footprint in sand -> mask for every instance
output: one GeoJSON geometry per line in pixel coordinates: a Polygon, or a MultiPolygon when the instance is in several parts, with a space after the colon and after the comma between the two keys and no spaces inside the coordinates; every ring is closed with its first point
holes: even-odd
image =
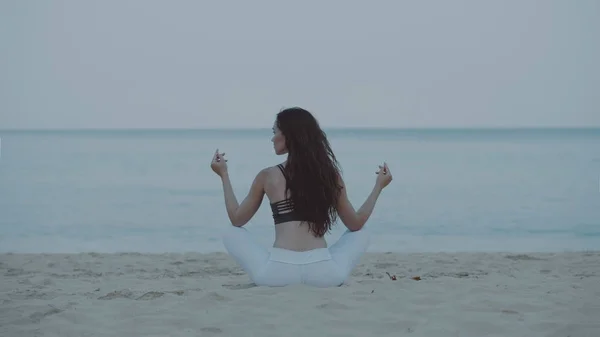
{"type": "Polygon", "coordinates": [[[349,307],[348,306],[338,302],[333,301],[329,301],[329,302],[321,304],[316,306],[317,309],[343,309],[341,310],[349,309],[349,307]]]}
{"type": "Polygon", "coordinates": [[[152,300],[163,296],[165,294],[162,292],[150,291],[152,292],[148,292],[137,298],[134,300],[152,300]]]}
{"type": "Polygon", "coordinates": [[[173,291],[168,291],[168,293],[171,293],[176,295],[181,296],[185,293],[183,290],[177,290],[173,291]]]}
{"type": "Polygon", "coordinates": [[[8,268],[5,274],[3,275],[8,276],[18,276],[22,274],[25,274],[24,270],[19,268],[8,268]]]}
{"type": "Polygon", "coordinates": [[[256,285],[252,283],[248,284],[223,284],[222,287],[232,290],[239,290],[252,288],[257,286],[256,285]]]}
{"type": "Polygon", "coordinates": [[[504,314],[519,314],[519,312],[512,310],[502,310],[501,312],[504,314]]]}
{"type": "Polygon", "coordinates": [[[34,323],[38,323],[44,318],[51,315],[61,313],[63,310],[57,308],[53,306],[49,305],[49,309],[47,311],[41,312],[34,312],[33,314],[29,315],[30,320],[34,323]]]}
{"type": "Polygon", "coordinates": [[[213,327],[206,327],[199,329],[203,332],[216,333],[221,333],[222,331],[222,329],[221,328],[213,327]]]}
{"type": "Polygon", "coordinates": [[[531,256],[524,254],[519,254],[515,255],[506,255],[505,258],[510,259],[514,261],[525,260],[544,260],[544,259],[531,256]]]}
{"type": "Polygon", "coordinates": [[[131,291],[127,290],[117,290],[100,297],[97,298],[100,300],[111,300],[119,298],[124,298],[131,299],[134,295],[131,291]]]}
{"type": "MultiPolygon", "coordinates": [[[[107,294],[97,298],[100,300],[111,300],[121,298],[131,299],[138,300],[153,300],[162,297],[166,293],[158,291],[153,291],[147,292],[140,296],[136,297],[134,293],[129,290],[117,290],[119,291],[114,291],[107,294]]],[[[179,295],[183,295],[183,291],[173,291],[172,293],[179,295]]]]}
{"type": "Polygon", "coordinates": [[[204,298],[220,302],[229,301],[230,299],[230,298],[223,296],[216,292],[211,292],[204,296],[204,298]]]}
{"type": "Polygon", "coordinates": [[[394,267],[398,267],[398,264],[396,263],[392,263],[380,262],[382,263],[377,263],[373,266],[377,269],[384,269],[394,267]]]}

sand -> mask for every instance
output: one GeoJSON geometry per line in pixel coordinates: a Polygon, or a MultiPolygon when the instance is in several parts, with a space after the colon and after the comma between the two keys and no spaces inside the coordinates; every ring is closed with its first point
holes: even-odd
{"type": "Polygon", "coordinates": [[[326,289],[298,286],[276,288],[256,287],[230,257],[224,253],[202,254],[167,254],[153,255],[132,253],[114,254],[0,254],[0,336],[278,336],[388,336],[559,336],[563,337],[600,336],[600,251],[548,254],[472,253],[451,254],[429,253],[417,254],[367,253],[345,286],[326,289]]]}

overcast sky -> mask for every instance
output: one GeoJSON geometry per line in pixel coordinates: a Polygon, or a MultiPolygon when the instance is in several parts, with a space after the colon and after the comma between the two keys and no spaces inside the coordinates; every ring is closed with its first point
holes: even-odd
{"type": "Polygon", "coordinates": [[[282,107],[299,105],[313,112],[324,126],[447,127],[495,126],[600,126],[600,0],[399,1],[281,1],[149,1],[98,0],[46,1],[2,0],[0,6],[0,128],[271,127],[274,116],[282,107]]]}

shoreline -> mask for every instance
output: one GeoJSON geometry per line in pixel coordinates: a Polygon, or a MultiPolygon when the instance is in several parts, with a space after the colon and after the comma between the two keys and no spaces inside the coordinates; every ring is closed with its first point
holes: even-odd
{"type": "Polygon", "coordinates": [[[489,252],[437,253],[366,253],[345,285],[332,288],[315,288],[302,285],[272,288],[256,287],[227,253],[158,253],[146,254],[133,252],[111,253],[38,254],[0,253],[0,334],[10,336],[199,336],[237,336],[251,334],[266,336],[304,336],[318,329],[328,335],[364,336],[369,335],[400,335],[412,333],[416,336],[481,336],[494,335],[517,336],[596,336],[600,330],[600,308],[596,303],[600,288],[600,251],[578,252],[507,253],[489,252]]]}
{"type": "MultiPolygon", "coordinates": [[[[583,254],[600,255],[600,249],[565,249],[563,250],[533,250],[529,251],[523,250],[511,250],[501,251],[491,250],[487,251],[483,250],[443,251],[432,250],[412,251],[374,251],[368,250],[363,256],[392,255],[410,256],[419,255],[540,255],[573,254],[583,254]]],[[[164,256],[177,255],[181,256],[192,255],[204,256],[221,255],[229,255],[226,250],[201,252],[203,251],[158,251],[154,252],[129,250],[101,251],[88,250],[90,251],[62,252],[38,252],[0,251],[0,261],[2,256],[11,256],[15,255],[28,256],[77,256],[82,255],[103,256],[125,256],[129,255],[134,256],[164,256]]],[[[272,247],[266,247],[268,250],[272,247]]]]}
{"type": "MultiPolygon", "coordinates": [[[[471,237],[461,236],[430,236],[426,237],[407,235],[402,236],[375,234],[366,252],[371,253],[418,254],[422,253],[435,254],[441,253],[452,254],[477,253],[522,254],[588,252],[600,251],[600,240],[597,236],[576,238],[569,236],[559,237],[513,238],[482,236],[471,237]]],[[[142,254],[196,254],[227,253],[221,239],[204,240],[192,238],[164,237],[154,235],[149,237],[117,237],[109,239],[101,239],[91,242],[84,242],[80,240],[56,237],[42,237],[23,239],[14,239],[6,238],[0,241],[0,255],[5,254],[84,254],[88,253],[109,254],[121,254],[125,253],[142,254]]],[[[262,237],[263,231],[251,231],[258,244],[269,250],[273,243],[272,233],[262,237]]],[[[337,233],[327,238],[328,247],[333,245],[341,234],[337,233]]]]}

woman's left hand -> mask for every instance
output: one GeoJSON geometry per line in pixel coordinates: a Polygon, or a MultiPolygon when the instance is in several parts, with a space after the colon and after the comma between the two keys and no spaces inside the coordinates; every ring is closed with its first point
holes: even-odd
{"type": "Polygon", "coordinates": [[[210,165],[212,170],[218,175],[222,177],[227,171],[227,163],[226,165],[227,160],[224,157],[225,153],[219,153],[217,148],[214,155],[210,165]]]}

